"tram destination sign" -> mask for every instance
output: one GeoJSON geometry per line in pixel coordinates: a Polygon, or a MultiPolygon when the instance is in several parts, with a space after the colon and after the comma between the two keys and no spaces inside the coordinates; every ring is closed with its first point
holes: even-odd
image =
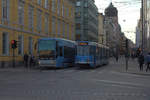
{"type": "Polygon", "coordinates": [[[81,45],[88,45],[88,43],[84,42],[81,42],[77,44],[81,45]]]}

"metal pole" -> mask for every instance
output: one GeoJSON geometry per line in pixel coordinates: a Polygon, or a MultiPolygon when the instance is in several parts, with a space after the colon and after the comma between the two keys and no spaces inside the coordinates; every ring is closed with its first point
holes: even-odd
{"type": "Polygon", "coordinates": [[[128,59],[130,58],[126,57],[126,72],[128,69],[128,59]]]}
{"type": "Polygon", "coordinates": [[[128,66],[129,54],[129,46],[128,39],[126,39],[126,52],[125,56],[126,64],[126,72],[128,70],[128,66]]]}
{"type": "Polygon", "coordinates": [[[13,49],[13,68],[15,68],[15,49],[13,49]]]}
{"type": "Polygon", "coordinates": [[[141,11],[141,18],[142,30],[142,53],[144,50],[144,9],[143,0],[141,0],[141,8],[142,6],[141,11]]]}

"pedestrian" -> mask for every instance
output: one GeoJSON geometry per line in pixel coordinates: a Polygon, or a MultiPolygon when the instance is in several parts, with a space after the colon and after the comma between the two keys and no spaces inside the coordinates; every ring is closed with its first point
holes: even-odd
{"type": "Polygon", "coordinates": [[[29,57],[27,53],[25,53],[24,56],[24,62],[26,69],[28,66],[28,61],[29,57]]]}
{"type": "Polygon", "coordinates": [[[146,65],[147,63],[146,73],[149,69],[150,71],[150,65],[149,67],[150,63],[150,51],[146,57],[146,65]]]}
{"type": "Polygon", "coordinates": [[[29,55],[29,66],[32,67],[33,63],[33,56],[31,55],[29,55]]]}
{"type": "Polygon", "coordinates": [[[140,71],[143,71],[144,57],[144,56],[141,52],[138,57],[138,60],[140,71]]]}
{"type": "Polygon", "coordinates": [[[134,53],[132,51],[131,57],[133,61],[134,59],[134,53]]]}
{"type": "Polygon", "coordinates": [[[125,58],[126,66],[126,72],[128,69],[128,64],[129,58],[129,54],[126,50],[125,54],[125,58]]]}
{"type": "Polygon", "coordinates": [[[117,63],[119,58],[117,54],[116,56],[116,62],[117,60],[117,63]]]}

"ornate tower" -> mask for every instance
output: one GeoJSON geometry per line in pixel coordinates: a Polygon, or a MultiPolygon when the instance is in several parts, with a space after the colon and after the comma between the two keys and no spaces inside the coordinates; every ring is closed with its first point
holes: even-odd
{"type": "Polygon", "coordinates": [[[117,17],[118,16],[118,12],[117,8],[113,6],[112,1],[109,6],[105,9],[105,16],[108,17],[117,17]]]}

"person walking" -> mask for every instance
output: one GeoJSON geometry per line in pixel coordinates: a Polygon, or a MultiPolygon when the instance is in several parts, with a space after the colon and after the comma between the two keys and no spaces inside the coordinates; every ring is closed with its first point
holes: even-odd
{"type": "Polygon", "coordinates": [[[117,63],[119,58],[117,54],[116,56],[116,62],[117,60],[117,63]]]}
{"type": "Polygon", "coordinates": [[[144,56],[141,52],[140,55],[139,54],[138,59],[140,71],[143,71],[144,57],[144,56]]]}
{"type": "Polygon", "coordinates": [[[29,63],[30,67],[31,67],[35,65],[34,62],[34,56],[32,55],[30,55],[29,63]]]}
{"type": "Polygon", "coordinates": [[[150,63],[150,51],[146,57],[146,65],[147,63],[146,73],[149,69],[150,71],[150,65],[149,67],[150,63]]]}
{"type": "Polygon", "coordinates": [[[29,57],[27,53],[25,53],[24,56],[24,62],[26,69],[28,66],[28,61],[29,57]]]}

